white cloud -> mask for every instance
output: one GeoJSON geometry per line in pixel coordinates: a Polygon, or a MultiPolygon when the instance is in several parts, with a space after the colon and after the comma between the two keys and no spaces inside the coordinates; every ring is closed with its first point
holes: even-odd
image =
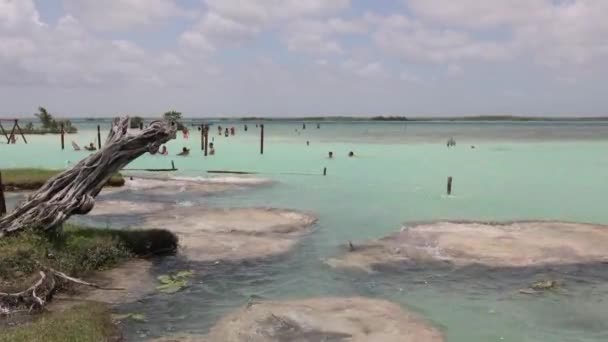
{"type": "Polygon", "coordinates": [[[404,69],[399,75],[399,79],[405,82],[416,83],[424,83],[422,79],[418,76],[409,71],[405,71],[404,69]]]}
{"type": "Polygon", "coordinates": [[[68,13],[87,25],[99,30],[122,30],[140,26],[149,26],[155,24],[159,21],[174,16],[187,14],[184,10],[180,8],[174,0],[63,0],[64,6],[68,13]]]}
{"type": "Polygon", "coordinates": [[[344,49],[338,41],[342,35],[351,34],[362,34],[367,32],[368,26],[366,22],[362,20],[347,20],[339,18],[331,18],[322,20],[305,19],[297,20],[287,26],[286,32],[284,35],[284,40],[287,46],[290,51],[303,52],[313,54],[345,53],[344,49]]]}
{"type": "Polygon", "coordinates": [[[454,61],[471,60],[480,60],[489,61],[505,59],[511,56],[514,50],[507,44],[475,39],[464,32],[447,29],[439,29],[431,27],[420,22],[401,15],[393,15],[386,17],[372,17],[377,29],[373,35],[374,42],[386,52],[394,54],[406,60],[425,63],[446,63],[454,61]]]}
{"type": "Polygon", "coordinates": [[[519,23],[525,21],[531,16],[537,16],[542,14],[551,2],[550,0],[458,0],[405,0],[405,2],[418,17],[443,25],[447,24],[459,27],[485,27],[519,23]]]}
{"type": "Polygon", "coordinates": [[[342,69],[357,76],[367,78],[385,78],[389,76],[388,72],[385,69],[381,63],[377,61],[369,62],[363,62],[355,60],[349,59],[341,63],[342,69]]]}
{"type": "Polygon", "coordinates": [[[0,32],[6,32],[19,33],[25,31],[30,32],[31,30],[45,25],[40,20],[40,16],[32,0],[0,0],[0,32]]]}
{"type": "Polygon", "coordinates": [[[237,21],[223,17],[214,12],[208,12],[191,28],[182,34],[180,41],[188,47],[193,47],[205,50],[212,50],[216,47],[228,46],[238,44],[252,39],[260,32],[260,28],[251,25],[247,25],[237,21]]]}
{"type": "Polygon", "coordinates": [[[56,25],[52,27],[41,22],[39,14],[31,0],[10,1],[0,0],[0,77],[3,85],[10,84],[71,87],[109,85],[139,83],[145,84],[162,85],[161,76],[162,66],[153,55],[148,53],[133,43],[125,40],[107,40],[99,39],[91,33],[74,17],[67,15],[59,19],[56,25]]]}
{"type": "Polygon", "coordinates": [[[450,64],[447,68],[447,75],[451,77],[456,78],[464,75],[464,70],[460,65],[454,64],[450,64]]]}
{"type": "Polygon", "coordinates": [[[301,33],[289,36],[286,41],[287,46],[290,51],[307,52],[305,53],[318,54],[344,53],[343,49],[339,43],[335,41],[327,39],[325,37],[317,35],[304,33],[301,33]]]}
{"type": "Polygon", "coordinates": [[[240,21],[259,25],[263,25],[273,21],[304,17],[309,16],[320,16],[327,15],[346,8],[350,6],[350,0],[258,0],[254,1],[246,0],[206,0],[207,7],[211,10],[225,17],[240,21]]]}
{"type": "Polygon", "coordinates": [[[482,1],[472,0],[407,0],[406,3],[421,20],[431,24],[451,27],[456,30],[469,30],[483,35],[487,29],[501,29],[510,40],[506,47],[525,56],[529,56],[538,63],[554,67],[569,66],[581,66],[599,62],[608,56],[608,22],[605,18],[605,13],[608,13],[608,1],[602,0],[486,0],[482,1]]]}

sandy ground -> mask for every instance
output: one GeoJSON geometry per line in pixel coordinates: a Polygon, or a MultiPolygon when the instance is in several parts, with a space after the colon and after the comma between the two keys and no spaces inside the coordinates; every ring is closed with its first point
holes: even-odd
{"type": "Polygon", "coordinates": [[[595,263],[608,262],[608,226],[577,223],[551,222],[531,222],[491,223],[465,222],[437,222],[405,227],[399,233],[355,247],[355,251],[348,252],[341,256],[327,261],[330,266],[361,269],[371,272],[375,266],[397,264],[405,262],[421,263],[438,261],[459,266],[478,264],[493,267],[520,267],[595,263]]]}
{"type": "Polygon", "coordinates": [[[96,289],[79,285],[76,289],[76,293],[72,295],[61,294],[56,296],[49,308],[52,311],[62,310],[76,304],[80,304],[84,301],[93,301],[111,304],[118,304],[131,303],[141,299],[150,294],[155,292],[156,280],[151,273],[152,262],[147,260],[139,259],[133,259],[109,270],[96,272],[85,280],[107,288],[121,288],[125,290],[106,290],[96,289]]]}
{"type": "Polygon", "coordinates": [[[440,342],[444,340],[441,332],[419,317],[404,310],[398,305],[386,301],[361,298],[318,298],[313,299],[290,301],[253,303],[223,318],[204,336],[177,336],[158,339],[154,342],[188,342],[201,341],[210,342],[214,341],[233,342],[285,342],[289,341],[300,342],[326,341],[371,342],[440,342]]]}
{"type": "Polygon", "coordinates": [[[166,229],[176,233],[180,240],[180,253],[192,260],[199,261],[214,261],[218,260],[233,261],[262,258],[287,253],[297,242],[299,237],[311,230],[316,218],[311,215],[294,211],[279,209],[257,208],[234,208],[228,209],[192,207],[180,207],[145,216],[143,227],[166,229]]]}

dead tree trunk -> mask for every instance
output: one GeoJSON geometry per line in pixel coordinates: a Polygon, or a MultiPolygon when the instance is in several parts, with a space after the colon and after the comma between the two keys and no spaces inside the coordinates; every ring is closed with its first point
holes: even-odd
{"type": "Polygon", "coordinates": [[[176,130],[175,124],[162,121],[153,122],[148,128],[134,135],[128,134],[129,122],[128,117],[115,119],[104,147],[67,170],[47,181],[41,188],[31,195],[10,213],[0,219],[0,238],[28,227],[44,230],[53,229],[75,214],[86,214],[94,207],[94,199],[111,177],[132,161],[147,152],[157,151],[161,145],[174,138],[176,130]]]}

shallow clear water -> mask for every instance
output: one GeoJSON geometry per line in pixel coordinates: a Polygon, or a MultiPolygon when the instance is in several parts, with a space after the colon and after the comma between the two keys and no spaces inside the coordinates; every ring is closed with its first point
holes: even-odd
{"type": "MultiPolygon", "coordinates": [[[[608,223],[605,197],[608,192],[608,123],[589,123],[323,123],[320,130],[311,122],[304,131],[300,123],[266,123],[265,155],[259,155],[259,132],[251,121],[248,132],[243,132],[243,123],[234,123],[238,130],[236,137],[223,138],[213,126],[210,135],[215,140],[217,156],[204,158],[200,149],[200,133],[193,128],[187,142],[180,136],[168,145],[172,156],[185,145],[193,149],[189,157],[143,156],[128,168],[167,168],[174,161],[180,176],[208,177],[207,170],[256,171],[262,177],[277,180],[274,185],[253,190],[208,197],[177,194],[169,199],[153,198],[147,200],[191,201],[213,206],[268,206],[307,210],[320,217],[315,231],[304,239],[290,256],[242,265],[207,265],[187,262],[173,257],[160,261],[154,272],[162,273],[170,269],[192,268],[197,271],[196,285],[174,296],[153,295],[140,302],[122,306],[119,310],[145,312],[149,323],[127,325],[127,336],[132,339],[175,332],[204,332],[215,320],[234,308],[242,306],[253,295],[268,298],[359,295],[382,298],[401,303],[429,319],[444,330],[449,341],[608,341],[608,284],[608,265],[590,265],[565,268],[512,270],[469,269],[465,270],[406,268],[372,275],[335,271],[324,265],[323,258],[342,253],[345,241],[361,242],[397,231],[405,222],[444,219],[501,220],[539,219],[608,223]],[[568,293],[535,297],[519,295],[516,291],[543,275],[561,278],[568,293]],[[454,196],[445,196],[446,178],[454,177],[454,196]],[[455,148],[447,149],[444,142],[453,136],[458,144],[455,148]],[[357,155],[354,159],[345,157],[351,149],[357,155]],[[335,159],[327,159],[327,151],[334,151],[335,159]],[[321,175],[324,166],[329,170],[326,178],[321,175]]],[[[0,167],[63,167],[84,157],[87,153],[71,151],[69,141],[76,140],[81,146],[95,139],[97,131],[87,129],[66,139],[66,151],[60,151],[59,136],[29,137],[30,145],[0,145],[0,167]]],[[[108,218],[107,222],[120,224],[119,218],[108,218]]],[[[122,223],[136,226],[137,219],[122,223]]]]}

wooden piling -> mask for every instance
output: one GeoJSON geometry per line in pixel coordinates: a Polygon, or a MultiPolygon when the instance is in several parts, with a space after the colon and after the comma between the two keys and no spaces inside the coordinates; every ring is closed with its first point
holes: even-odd
{"type": "Polygon", "coordinates": [[[324,167],[323,172],[323,176],[326,176],[327,174],[327,167],[324,167]]]}
{"type": "Polygon", "coordinates": [[[26,138],[21,129],[18,123],[18,120],[15,120],[15,126],[19,132],[22,137],[23,141],[24,139],[25,144],[27,144],[27,142],[26,138]]]}
{"type": "Polygon", "coordinates": [[[64,125],[62,122],[61,127],[61,133],[60,131],[61,137],[61,148],[63,151],[65,147],[64,142],[64,133],[65,133],[64,129],[64,125]]]}
{"type": "Polygon", "coordinates": [[[97,129],[98,145],[98,149],[101,149],[101,140],[100,125],[97,125],[97,129]]]}
{"type": "Polygon", "coordinates": [[[172,168],[172,170],[176,170],[173,159],[171,162],[172,168]]]}
{"type": "Polygon", "coordinates": [[[452,191],[452,182],[453,178],[450,176],[449,178],[448,176],[447,185],[447,194],[450,195],[451,195],[452,191]]]}
{"type": "Polygon", "coordinates": [[[4,188],[2,180],[2,175],[0,171],[0,217],[7,213],[5,198],[4,195],[4,188]]]}
{"type": "Polygon", "coordinates": [[[264,151],[264,124],[260,124],[261,132],[260,139],[260,154],[263,155],[264,151]]]}
{"type": "Polygon", "coordinates": [[[200,126],[201,136],[201,150],[204,150],[205,143],[205,139],[204,132],[205,126],[203,125],[200,126]]]}
{"type": "Polygon", "coordinates": [[[206,125],[203,127],[204,133],[204,155],[207,156],[208,156],[208,147],[209,143],[208,138],[209,127],[210,126],[206,125]]]}

